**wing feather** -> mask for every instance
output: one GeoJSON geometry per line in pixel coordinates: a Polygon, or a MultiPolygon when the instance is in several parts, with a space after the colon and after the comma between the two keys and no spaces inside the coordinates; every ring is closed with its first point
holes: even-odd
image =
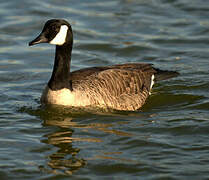
{"type": "Polygon", "coordinates": [[[85,79],[79,80],[73,80],[73,89],[75,88],[84,91],[91,100],[92,104],[104,105],[111,108],[121,110],[135,110],[140,108],[145,102],[149,94],[149,89],[151,81],[151,74],[146,74],[146,77],[143,71],[135,69],[129,69],[120,68],[116,69],[111,69],[103,70],[99,72],[93,73],[89,76],[85,77],[85,79]]]}

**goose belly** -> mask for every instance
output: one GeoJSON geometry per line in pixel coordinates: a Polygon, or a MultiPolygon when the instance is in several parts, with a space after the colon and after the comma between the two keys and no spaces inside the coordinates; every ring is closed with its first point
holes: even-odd
{"type": "Polygon", "coordinates": [[[80,91],[73,92],[66,88],[59,90],[54,91],[52,90],[47,86],[44,90],[41,97],[41,103],[48,104],[53,104],[69,106],[88,106],[90,105],[90,101],[85,94],[84,94],[80,91]]]}

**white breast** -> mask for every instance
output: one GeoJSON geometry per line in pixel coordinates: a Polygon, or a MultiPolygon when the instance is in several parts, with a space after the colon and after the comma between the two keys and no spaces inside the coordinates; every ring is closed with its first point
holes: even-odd
{"type": "Polygon", "coordinates": [[[66,88],[60,90],[54,91],[52,90],[47,86],[43,92],[42,94],[41,101],[43,103],[49,104],[53,104],[69,106],[88,106],[90,105],[90,101],[86,96],[85,94],[80,91],[73,92],[66,88]]]}

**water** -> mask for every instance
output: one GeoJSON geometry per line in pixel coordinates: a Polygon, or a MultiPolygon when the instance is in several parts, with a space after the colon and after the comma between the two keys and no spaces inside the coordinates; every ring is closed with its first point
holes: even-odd
{"type": "Polygon", "coordinates": [[[27,179],[121,179],[209,179],[209,130],[209,78],[208,74],[209,60],[209,2],[204,0],[129,0],[87,1],[79,0],[75,1],[59,0],[34,1],[30,0],[9,1],[1,0],[0,13],[0,134],[0,179],[27,179]],[[74,35],[74,45],[72,65],[72,70],[76,70],[81,68],[130,62],[147,62],[163,69],[176,70],[181,73],[179,77],[156,84],[152,94],[143,108],[137,112],[109,112],[84,110],[80,109],[72,110],[56,107],[40,107],[39,99],[44,86],[50,77],[53,65],[54,47],[49,45],[41,45],[34,47],[28,47],[28,42],[38,35],[45,21],[52,18],[65,18],[72,24],[74,35]]]}

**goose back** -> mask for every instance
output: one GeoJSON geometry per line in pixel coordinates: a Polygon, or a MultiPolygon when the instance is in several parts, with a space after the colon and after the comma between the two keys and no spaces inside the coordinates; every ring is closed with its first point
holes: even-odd
{"type": "Polygon", "coordinates": [[[72,72],[72,83],[73,91],[78,92],[82,91],[84,95],[85,94],[87,99],[89,99],[89,103],[95,106],[103,107],[107,107],[119,110],[135,110],[140,108],[144,104],[146,100],[149,95],[151,85],[152,75],[156,72],[150,64],[142,64],[139,63],[135,64],[127,64],[117,65],[102,67],[96,67],[84,69],[72,72]]]}

